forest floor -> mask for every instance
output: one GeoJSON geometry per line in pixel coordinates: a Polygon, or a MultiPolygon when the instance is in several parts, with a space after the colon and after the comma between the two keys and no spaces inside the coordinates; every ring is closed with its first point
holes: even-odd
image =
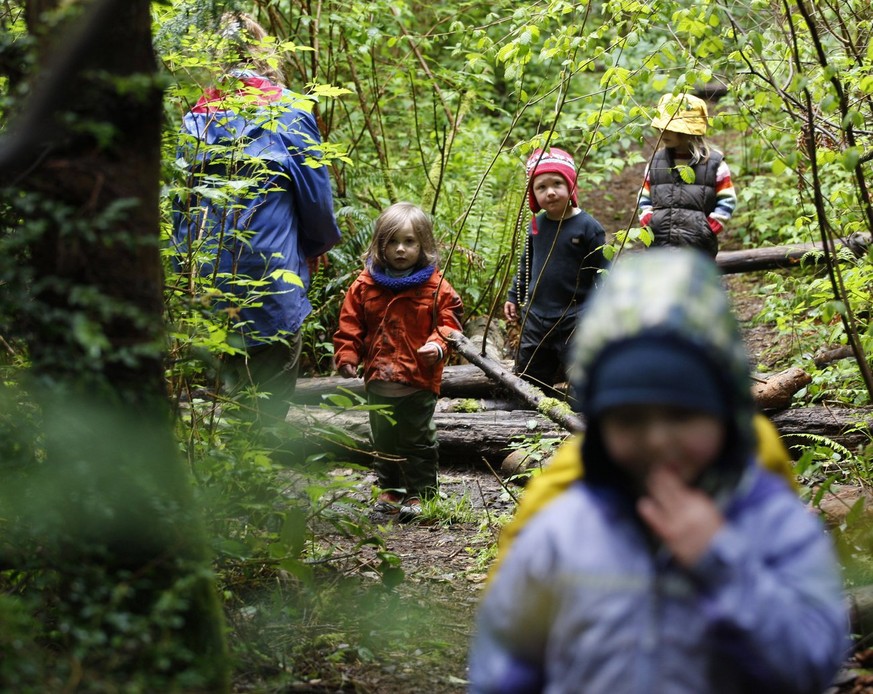
{"type": "MultiPolygon", "coordinates": [[[[459,511],[446,517],[401,525],[389,517],[371,516],[384,547],[376,543],[356,555],[355,580],[335,589],[328,604],[309,605],[306,616],[295,624],[292,636],[304,645],[295,651],[294,663],[285,669],[285,686],[260,687],[253,682],[262,679],[251,672],[241,675],[235,691],[329,692],[459,694],[466,691],[467,652],[476,606],[486,579],[491,547],[502,522],[509,518],[522,487],[509,488],[478,461],[471,461],[469,468],[441,469],[441,489],[444,505],[457,504],[459,511]],[[389,588],[384,578],[383,549],[398,557],[404,578],[389,588]]],[[[751,352],[764,366],[775,366],[782,355],[772,327],[753,323],[763,300],[754,292],[754,277],[734,275],[727,280],[751,352]]],[[[632,209],[642,171],[630,170],[602,193],[583,192],[582,203],[611,232],[628,224],[619,211],[632,209]]],[[[857,671],[858,661],[850,661],[829,694],[873,694],[873,675],[857,671]]],[[[376,479],[365,471],[354,493],[365,504],[376,479]]],[[[350,548],[355,542],[336,535],[334,552],[350,548]]],[[[864,665],[873,668],[873,649],[866,649],[864,665]]]]}

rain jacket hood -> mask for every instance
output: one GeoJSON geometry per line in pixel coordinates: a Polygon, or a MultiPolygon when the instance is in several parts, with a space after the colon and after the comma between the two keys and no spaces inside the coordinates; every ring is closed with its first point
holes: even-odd
{"type": "MultiPolygon", "coordinates": [[[[728,414],[728,446],[706,485],[709,493],[729,492],[741,477],[743,469],[751,463],[755,442],[753,423],[754,407],[750,386],[748,356],[716,265],[700,251],[684,248],[654,248],[624,256],[616,262],[603,284],[592,296],[576,330],[575,358],[571,368],[571,378],[576,390],[580,410],[587,422],[583,451],[588,482],[624,486],[621,476],[611,462],[602,444],[597,418],[590,412],[591,384],[588,376],[604,357],[623,345],[650,341],[661,346],[674,344],[678,350],[694,350],[705,359],[720,382],[728,414]]],[[[646,368],[657,369],[659,365],[654,361],[646,368]]]]}

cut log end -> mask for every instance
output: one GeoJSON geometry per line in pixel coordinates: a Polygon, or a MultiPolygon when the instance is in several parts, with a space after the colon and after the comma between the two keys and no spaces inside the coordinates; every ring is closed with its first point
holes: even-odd
{"type": "Polygon", "coordinates": [[[811,376],[799,367],[793,367],[769,377],[765,380],[753,383],[752,390],[753,397],[757,405],[763,410],[781,410],[789,407],[795,394],[812,381],[811,376]]]}

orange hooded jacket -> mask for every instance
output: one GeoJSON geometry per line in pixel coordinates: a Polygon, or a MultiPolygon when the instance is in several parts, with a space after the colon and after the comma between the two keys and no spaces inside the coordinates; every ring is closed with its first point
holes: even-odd
{"type": "Polygon", "coordinates": [[[428,390],[438,394],[445,360],[449,352],[449,345],[445,337],[449,331],[461,329],[462,302],[457,293],[437,269],[423,284],[396,292],[377,283],[367,269],[360,273],[347,292],[341,310],[338,329],[333,338],[335,354],[334,361],[337,368],[349,364],[355,367],[363,363],[365,383],[376,380],[400,383],[428,390]],[[416,352],[427,342],[437,343],[445,357],[433,365],[426,363],[416,352]]]}

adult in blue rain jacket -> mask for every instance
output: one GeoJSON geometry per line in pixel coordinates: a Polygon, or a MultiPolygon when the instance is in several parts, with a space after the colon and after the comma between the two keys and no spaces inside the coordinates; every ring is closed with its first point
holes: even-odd
{"type": "Polygon", "coordinates": [[[848,625],[838,565],[828,534],[784,479],[755,464],[755,430],[747,354],[715,266],[702,252],[688,249],[653,249],[617,261],[580,320],[571,375],[587,425],[578,453],[585,461],[585,475],[530,519],[518,534],[488,586],[479,608],[469,662],[470,692],[508,694],[527,692],[606,694],[822,694],[848,651],[848,625]]]}
{"type": "Polygon", "coordinates": [[[207,90],[183,120],[180,158],[188,172],[188,197],[176,201],[174,212],[174,239],[181,267],[210,281],[227,296],[218,303],[242,339],[242,353],[229,359],[242,386],[252,385],[270,397],[249,402],[270,418],[284,418],[296,381],[301,344],[300,327],[312,308],[307,296],[311,265],[341,239],[334,213],[332,191],[327,167],[320,164],[322,140],[309,101],[250,69],[236,69],[230,73],[230,88],[207,90]]]}

